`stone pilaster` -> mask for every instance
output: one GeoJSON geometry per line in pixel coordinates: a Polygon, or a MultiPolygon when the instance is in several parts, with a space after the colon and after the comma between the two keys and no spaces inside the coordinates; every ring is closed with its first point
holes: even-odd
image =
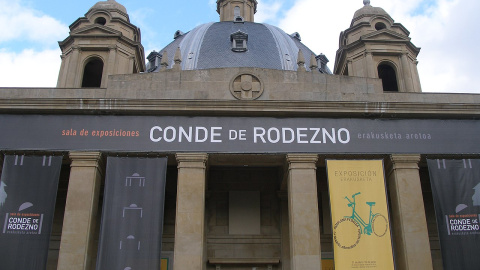
{"type": "Polygon", "coordinates": [[[113,46],[109,46],[109,52],[107,68],[107,72],[103,74],[102,79],[101,87],[106,87],[106,83],[109,75],[117,74],[117,69],[116,71],[117,65],[117,51],[118,49],[116,45],[111,45],[113,46]]]}
{"type": "Polygon", "coordinates": [[[318,159],[318,155],[306,154],[290,154],[286,157],[288,164],[288,204],[289,218],[290,248],[291,270],[317,270],[321,269],[321,254],[318,205],[317,185],[316,180],[316,163],[318,159]]]}
{"type": "Polygon", "coordinates": [[[182,270],[186,269],[193,270],[200,270],[204,269],[205,261],[205,236],[204,227],[205,205],[206,173],[206,162],[209,155],[202,153],[180,153],[176,155],[178,166],[177,201],[175,228],[174,261],[174,270],[182,270]]]}
{"type": "Polygon", "coordinates": [[[347,66],[348,76],[354,76],[356,75],[355,70],[353,67],[353,60],[349,58],[347,61],[347,66]]]}
{"type": "Polygon", "coordinates": [[[403,53],[401,56],[401,62],[403,73],[403,79],[405,87],[405,92],[415,92],[413,85],[411,69],[410,63],[408,59],[408,57],[406,53],[403,53]]]}
{"type": "Polygon", "coordinates": [[[427,270],[432,269],[432,261],[422,193],[420,180],[418,163],[420,160],[420,155],[391,155],[391,160],[387,169],[389,192],[390,190],[391,204],[392,228],[394,240],[394,249],[397,269],[418,269],[427,270]]]}
{"type": "Polygon", "coordinates": [[[367,52],[365,53],[366,61],[366,66],[367,64],[366,71],[366,77],[373,78],[375,78],[375,70],[374,68],[375,66],[372,53],[371,52],[367,52]]]}
{"type": "Polygon", "coordinates": [[[58,269],[80,270],[87,269],[95,269],[96,248],[96,239],[94,239],[96,223],[99,218],[97,214],[98,210],[100,184],[103,177],[103,162],[101,152],[70,152],[71,166],[70,176],[64,218],[58,265],[58,269]]]}
{"type": "Polygon", "coordinates": [[[80,87],[81,85],[80,76],[79,76],[77,71],[80,65],[79,61],[81,50],[78,46],[73,46],[72,49],[72,56],[70,56],[69,63],[67,67],[67,78],[64,87],[80,87]]]}
{"type": "Polygon", "coordinates": [[[66,77],[67,77],[67,73],[65,70],[67,59],[65,55],[63,54],[59,57],[61,57],[61,65],[57,82],[57,88],[61,88],[65,87],[66,77]]]}

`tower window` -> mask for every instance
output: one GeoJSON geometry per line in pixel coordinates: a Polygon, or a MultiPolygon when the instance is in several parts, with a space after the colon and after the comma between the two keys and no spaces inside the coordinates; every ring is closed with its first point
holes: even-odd
{"type": "Polygon", "coordinates": [[[383,63],[378,66],[378,73],[379,77],[382,81],[383,86],[383,90],[387,92],[398,92],[398,88],[397,77],[395,69],[389,64],[385,63],[383,63]]]}
{"type": "Polygon", "coordinates": [[[97,24],[104,25],[106,24],[106,19],[103,17],[97,17],[99,18],[95,19],[95,23],[97,24]]]}
{"type": "Polygon", "coordinates": [[[102,75],[103,71],[103,67],[104,65],[102,60],[98,58],[93,58],[85,65],[82,82],[82,87],[95,87],[97,88],[101,86],[102,75]]]}
{"type": "Polygon", "coordinates": [[[241,15],[240,11],[240,7],[239,6],[235,6],[234,11],[234,22],[237,23],[244,23],[244,19],[241,15]]]}
{"type": "Polygon", "coordinates": [[[232,51],[237,52],[243,52],[247,51],[247,48],[248,34],[245,33],[239,30],[239,31],[236,32],[232,34],[231,33],[232,51]]]}

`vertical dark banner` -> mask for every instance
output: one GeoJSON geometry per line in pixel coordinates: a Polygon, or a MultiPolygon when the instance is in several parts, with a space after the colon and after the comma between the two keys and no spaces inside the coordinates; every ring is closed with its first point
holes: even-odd
{"type": "Polygon", "coordinates": [[[480,255],[479,257],[480,246],[480,160],[428,160],[428,164],[434,201],[441,246],[443,262],[445,270],[476,270],[480,269],[480,255]]]}
{"type": "Polygon", "coordinates": [[[52,226],[57,191],[62,161],[62,156],[16,156],[8,155],[5,157],[0,186],[0,269],[5,270],[16,270],[20,269],[37,270],[42,270],[46,268],[50,235],[52,226]]]}
{"type": "Polygon", "coordinates": [[[109,270],[113,269],[128,270],[156,270],[160,269],[162,231],[163,227],[164,199],[166,179],[167,158],[137,158],[109,157],[107,161],[107,168],[100,239],[97,263],[97,270],[109,270]]]}

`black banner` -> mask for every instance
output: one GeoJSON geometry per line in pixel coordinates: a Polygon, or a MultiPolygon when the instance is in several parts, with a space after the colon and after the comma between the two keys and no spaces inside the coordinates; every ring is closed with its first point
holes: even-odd
{"type": "Polygon", "coordinates": [[[131,158],[109,157],[107,161],[107,168],[102,219],[98,258],[96,270],[126,269],[137,270],[160,270],[161,248],[161,243],[163,227],[164,197],[165,191],[167,158],[131,158]]]}
{"type": "Polygon", "coordinates": [[[480,248],[480,160],[428,160],[428,164],[430,175],[435,207],[441,246],[443,262],[445,270],[478,270],[480,267],[480,258],[479,254],[480,248]]]}
{"type": "Polygon", "coordinates": [[[447,154],[480,153],[480,145],[477,138],[480,133],[480,120],[397,119],[272,118],[266,117],[195,117],[173,116],[127,116],[53,115],[1,115],[0,150],[118,151],[127,152],[172,152],[243,153],[376,153],[384,154],[397,153],[447,154]]]}
{"type": "Polygon", "coordinates": [[[48,254],[49,242],[53,220],[56,197],[62,161],[62,156],[15,156],[7,155],[5,157],[0,186],[0,269],[5,270],[16,270],[20,269],[37,270],[42,270],[46,268],[48,254]]]}

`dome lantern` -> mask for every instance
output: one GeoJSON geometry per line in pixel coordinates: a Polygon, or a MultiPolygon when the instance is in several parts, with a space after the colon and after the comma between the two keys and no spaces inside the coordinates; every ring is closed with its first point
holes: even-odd
{"type": "Polygon", "coordinates": [[[254,22],[254,15],[257,10],[257,6],[258,2],[255,0],[217,0],[217,11],[220,15],[220,21],[232,21],[241,22],[245,21],[250,22],[254,22]]]}
{"type": "Polygon", "coordinates": [[[129,17],[126,8],[122,5],[114,0],[109,0],[105,1],[100,1],[95,4],[87,13],[86,16],[92,15],[100,11],[108,11],[112,17],[113,18],[119,18],[129,22],[129,17]]]}

